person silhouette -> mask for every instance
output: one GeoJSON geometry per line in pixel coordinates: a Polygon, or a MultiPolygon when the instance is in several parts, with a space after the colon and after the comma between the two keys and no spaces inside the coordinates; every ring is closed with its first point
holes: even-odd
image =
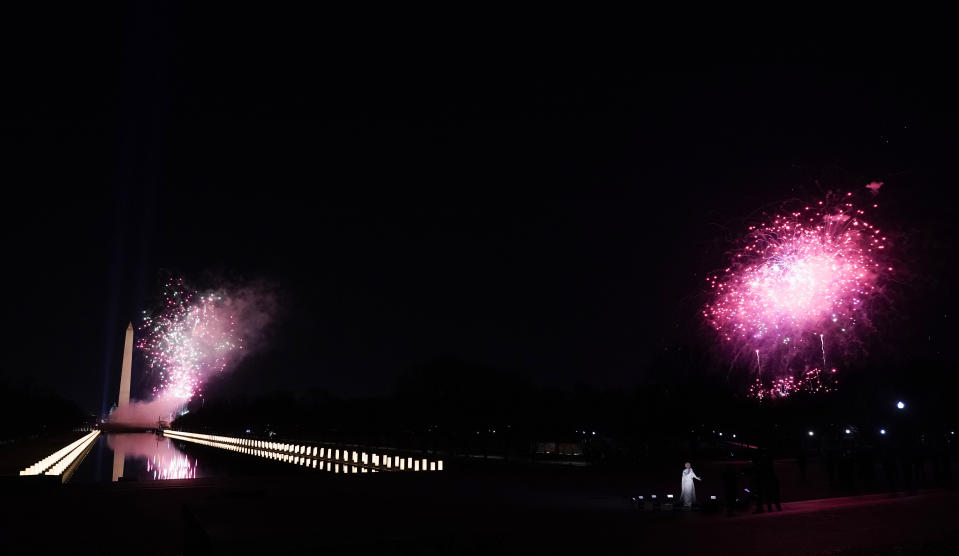
{"type": "Polygon", "coordinates": [[[762,491],[764,500],[760,500],[760,504],[765,503],[767,511],[772,511],[772,505],[776,506],[777,511],[782,511],[779,480],[776,474],[773,459],[768,453],[763,453],[760,458],[759,479],[762,485],[762,491]]]}
{"type": "Polygon", "coordinates": [[[731,465],[725,468],[722,474],[722,479],[724,487],[724,499],[727,515],[732,516],[735,512],[735,508],[738,491],[738,477],[736,472],[731,465]]]}
{"type": "Polygon", "coordinates": [[[696,496],[695,492],[694,479],[702,481],[695,473],[692,468],[690,463],[686,461],[685,467],[682,473],[682,483],[681,498],[685,508],[691,508],[696,501],[696,496]]]}

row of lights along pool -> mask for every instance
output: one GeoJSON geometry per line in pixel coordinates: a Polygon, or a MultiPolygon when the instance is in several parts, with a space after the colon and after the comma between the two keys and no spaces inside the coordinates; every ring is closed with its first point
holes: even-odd
{"type": "Polygon", "coordinates": [[[100,430],[94,430],[82,437],[32,465],[19,472],[20,476],[27,476],[44,474],[50,476],[61,476],[85,451],[96,439],[100,435],[100,430]]]}
{"type": "Polygon", "coordinates": [[[199,444],[321,470],[348,473],[361,473],[385,471],[443,471],[443,460],[431,461],[425,458],[415,458],[354,451],[343,449],[283,443],[179,431],[165,430],[163,435],[170,438],[199,444]]]}

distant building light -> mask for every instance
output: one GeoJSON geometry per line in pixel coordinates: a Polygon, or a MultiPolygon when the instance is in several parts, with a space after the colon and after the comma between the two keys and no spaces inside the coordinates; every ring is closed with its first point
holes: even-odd
{"type": "Polygon", "coordinates": [[[733,433],[732,438],[736,438],[736,434],[734,434],[733,433]]]}
{"type": "Polygon", "coordinates": [[[808,430],[808,436],[812,437],[813,435],[814,437],[814,431],[810,430],[809,432],[808,430]]]}
{"type": "Polygon", "coordinates": [[[896,405],[897,408],[901,410],[905,408],[905,403],[902,401],[898,401],[896,405]]]}
{"type": "Polygon", "coordinates": [[[881,435],[885,435],[886,433],[886,429],[883,428],[879,430],[879,432],[881,435]]]}
{"type": "Polygon", "coordinates": [[[844,432],[845,432],[846,435],[851,434],[851,429],[847,428],[846,428],[844,432]]]}
{"type": "Polygon", "coordinates": [[[719,436],[723,436],[723,433],[721,432],[718,433],[719,436]]]}

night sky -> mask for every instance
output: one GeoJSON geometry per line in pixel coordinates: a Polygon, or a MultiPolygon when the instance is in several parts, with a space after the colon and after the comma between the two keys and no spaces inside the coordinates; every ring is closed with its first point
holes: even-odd
{"type": "MultiPolygon", "coordinates": [[[[915,42],[907,49],[886,43],[652,37],[629,29],[448,26],[372,25],[291,13],[201,13],[182,7],[67,16],[26,37],[7,37],[17,55],[6,72],[0,123],[3,152],[7,348],[1,373],[8,378],[28,376],[95,412],[115,399],[123,328],[153,301],[163,268],[202,280],[265,281],[279,293],[281,305],[266,345],[219,385],[229,395],[322,388],[341,395],[384,394],[410,368],[442,355],[521,374],[538,384],[564,387],[580,382],[603,388],[625,388],[642,381],[661,351],[710,348],[698,318],[704,274],[721,265],[728,242],[758,210],[793,196],[810,197],[879,180],[893,226],[902,230],[904,266],[914,271],[896,304],[896,320],[880,333],[907,361],[914,353],[954,365],[956,245],[957,90],[953,66],[939,45],[915,42]]],[[[134,386],[149,388],[141,374],[134,386]]]]}

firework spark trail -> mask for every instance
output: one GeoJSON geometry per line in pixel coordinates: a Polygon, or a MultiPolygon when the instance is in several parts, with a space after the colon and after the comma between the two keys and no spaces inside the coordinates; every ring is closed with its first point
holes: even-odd
{"type": "Polygon", "coordinates": [[[821,345],[822,353],[823,369],[827,368],[826,367],[826,356],[824,342],[824,334],[820,334],[821,345]]]}
{"type": "Polygon", "coordinates": [[[236,332],[234,316],[228,307],[223,306],[223,297],[215,293],[199,295],[187,286],[182,278],[172,278],[164,285],[164,298],[160,310],[153,314],[146,315],[137,346],[147,355],[149,367],[158,373],[159,383],[154,389],[155,398],[173,398],[185,403],[201,392],[203,383],[210,377],[223,370],[233,355],[242,348],[242,343],[236,332]]]}
{"type": "Polygon", "coordinates": [[[822,372],[826,370],[825,335],[830,334],[833,357],[840,353],[854,351],[864,330],[871,326],[870,302],[875,299],[893,270],[886,262],[887,239],[856,204],[851,192],[839,198],[832,196],[816,203],[794,207],[749,228],[742,248],[731,254],[731,262],[724,270],[708,277],[711,299],[703,309],[703,316],[729,349],[734,362],[742,353],[755,350],[759,367],[759,349],[766,355],[764,378],[758,375],[752,393],[758,397],[787,395],[798,390],[825,391],[835,386],[823,381],[822,372]],[[819,338],[822,365],[819,369],[819,354],[812,355],[814,336],[819,338]]]}

